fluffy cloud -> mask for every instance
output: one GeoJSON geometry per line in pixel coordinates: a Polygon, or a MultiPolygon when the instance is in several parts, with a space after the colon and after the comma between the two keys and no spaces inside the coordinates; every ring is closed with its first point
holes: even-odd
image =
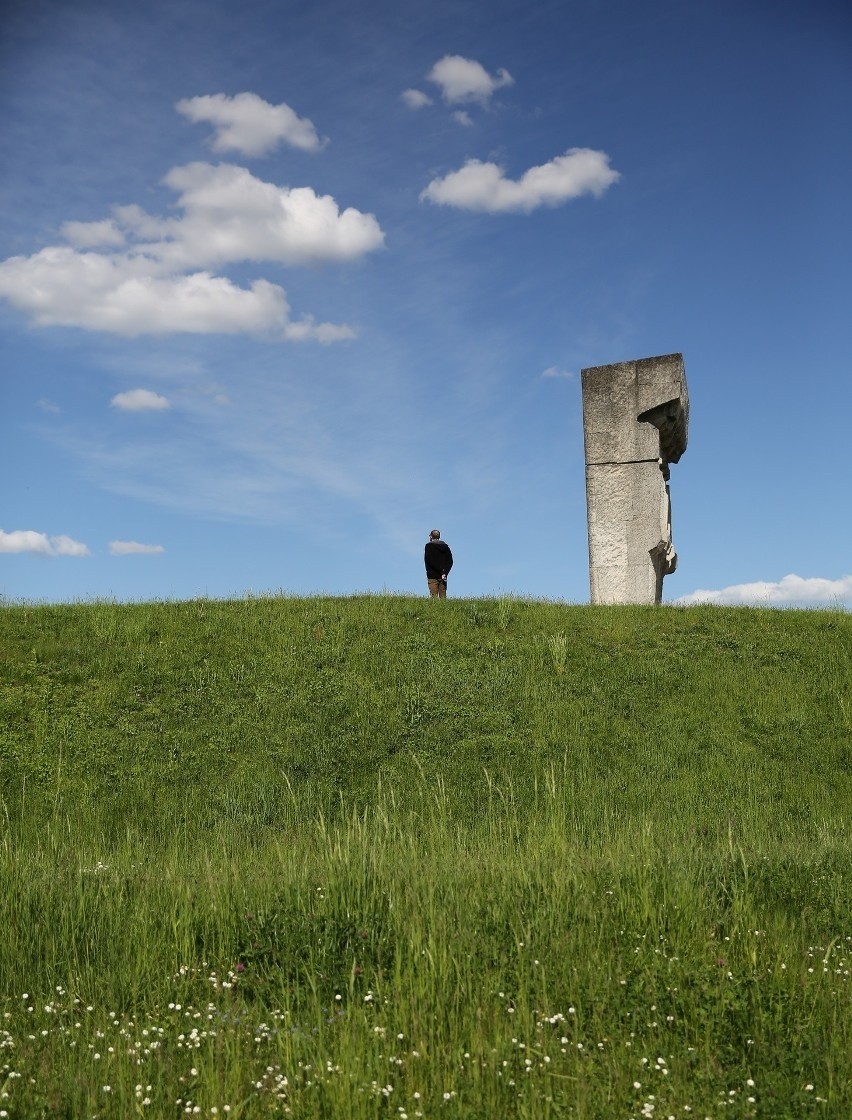
{"type": "Polygon", "coordinates": [[[134,554],[147,555],[157,555],[165,552],[165,548],[161,545],[153,545],[145,544],[134,541],[124,541],[117,540],[109,542],[109,554],[119,556],[134,554]]]}
{"type": "Polygon", "coordinates": [[[274,105],[267,102],[254,93],[244,92],[232,97],[222,94],[199,96],[182,100],[176,103],[177,110],[194,123],[205,122],[212,124],[216,132],[211,146],[218,152],[237,151],[246,156],[258,156],[266,154],[283,142],[305,151],[316,151],[324,145],[311,121],[300,117],[285,103],[274,105]]]}
{"type": "Polygon", "coordinates": [[[550,366],[543,371],[540,376],[546,379],[563,379],[570,380],[575,378],[575,372],[560,369],[555,366],[550,366]]]}
{"type": "Polygon", "coordinates": [[[62,247],[45,249],[31,258],[13,258],[0,264],[0,291],[13,305],[30,313],[39,326],[73,326],[125,335],[181,333],[267,334],[293,341],[315,340],[328,342],[354,337],[353,329],[345,325],[315,322],[309,315],[293,322],[284,289],[264,280],[255,280],[247,290],[205,271],[183,276],[157,276],[149,263],[140,258],[111,258],[96,254],[84,254],[62,247]]]}
{"type": "MultiPolygon", "coordinates": [[[[74,326],[132,336],[151,333],[264,333],[295,341],[314,339],[324,343],[353,337],[354,331],[346,324],[316,323],[310,315],[293,321],[284,289],[260,278],[245,289],[210,271],[211,267],[246,261],[273,261],[290,264],[352,261],[383,244],[385,237],[375,217],[352,208],[341,211],[332,197],[306,188],[287,188],[264,182],[238,166],[196,163],[173,169],[164,180],[179,193],[183,216],[165,220],[148,214],[136,206],[116,208],[110,223],[80,223],[81,227],[115,228],[126,243],[122,252],[84,251],[66,246],[50,246],[29,257],[14,257],[0,263],[0,296],[31,315],[37,325],[74,326]]],[[[75,226],[71,232],[85,240],[85,231],[75,226]]]]}
{"type": "Polygon", "coordinates": [[[461,110],[456,110],[452,115],[454,120],[460,125],[464,127],[473,127],[473,121],[468,112],[461,110]]]}
{"type": "Polygon", "coordinates": [[[514,80],[505,69],[499,70],[496,76],[491,76],[479,62],[456,55],[447,55],[440,59],[428,74],[427,79],[440,87],[443,98],[449,104],[471,101],[486,105],[497,88],[514,85],[514,80]]]}
{"type": "Polygon", "coordinates": [[[762,581],[730,586],[720,590],[698,590],[674,601],[680,605],[707,603],[726,605],[754,605],[759,606],[782,605],[816,606],[823,605],[833,606],[852,605],[852,574],[834,580],[816,577],[805,578],[790,573],[777,582],[762,581]]]}
{"type": "Polygon", "coordinates": [[[258,179],[244,168],[227,164],[214,166],[204,163],[195,163],[170,170],[163,182],[179,193],[179,204],[185,215],[167,226],[165,239],[146,245],[146,252],[181,267],[199,267],[235,261],[277,261],[288,264],[307,264],[326,261],[350,262],[383,245],[384,235],[374,216],[349,207],[341,212],[333,196],[316,194],[310,187],[286,188],[258,179]]]}
{"type": "Polygon", "coordinates": [[[29,552],[52,556],[89,556],[90,552],[86,545],[67,536],[63,535],[49,537],[43,533],[31,530],[17,530],[7,533],[0,529],[0,553],[22,553],[29,552]]]}
{"type": "Polygon", "coordinates": [[[415,110],[433,104],[432,98],[423,92],[413,88],[409,88],[402,92],[401,97],[408,107],[415,110]]]}
{"type": "Polygon", "coordinates": [[[139,388],[123,392],[115,395],[110,402],[111,406],[124,411],[156,411],[169,409],[171,405],[168,399],[152,391],[139,388]]]}
{"type": "Polygon", "coordinates": [[[112,219],[106,219],[99,221],[89,222],[69,221],[64,223],[61,228],[62,236],[71,243],[81,248],[116,247],[124,244],[125,236],[112,219]]]}
{"type": "Polygon", "coordinates": [[[573,148],[545,164],[531,168],[518,180],[506,179],[502,168],[493,163],[471,159],[459,170],[432,181],[421,194],[421,200],[466,209],[493,213],[508,212],[529,212],[541,206],[555,206],[585,194],[600,197],[621,175],[609,166],[609,156],[604,152],[589,149],[573,148]]]}

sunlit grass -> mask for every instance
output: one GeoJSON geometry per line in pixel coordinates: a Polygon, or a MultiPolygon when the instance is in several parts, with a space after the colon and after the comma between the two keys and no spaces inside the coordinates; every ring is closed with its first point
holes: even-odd
{"type": "Polygon", "coordinates": [[[0,1111],[11,1117],[67,1116],[524,1117],[847,1117],[852,1114],[852,953],[850,807],[850,619],[841,613],[575,608],[513,600],[441,603],[377,597],[348,600],[266,599],[131,606],[7,607],[2,610],[3,830],[0,851],[0,1111]]]}

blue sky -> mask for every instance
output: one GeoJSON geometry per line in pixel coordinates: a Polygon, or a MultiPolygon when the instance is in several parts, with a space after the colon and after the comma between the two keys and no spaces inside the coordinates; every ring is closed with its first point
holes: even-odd
{"type": "Polygon", "coordinates": [[[841,2],[600,0],[454,2],[150,0],[14,0],[4,7],[0,80],[0,368],[3,415],[0,592],[8,599],[175,598],[263,593],[425,592],[422,545],[437,526],[456,554],[450,594],[589,599],[580,368],[680,350],[692,398],[689,449],[672,472],[673,527],[680,563],[664,597],[739,602],[852,603],[850,492],[852,208],[852,13],[841,2]]]}

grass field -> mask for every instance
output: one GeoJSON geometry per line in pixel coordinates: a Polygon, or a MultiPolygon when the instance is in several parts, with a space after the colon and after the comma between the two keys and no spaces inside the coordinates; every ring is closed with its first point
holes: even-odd
{"type": "Polygon", "coordinates": [[[2,838],[0,849],[0,1118],[258,1117],[494,1119],[505,1118],[850,1118],[852,1108],[852,618],[844,612],[574,607],[510,599],[437,603],[410,598],[296,599],[268,597],[229,602],[0,607],[2,838]]]}

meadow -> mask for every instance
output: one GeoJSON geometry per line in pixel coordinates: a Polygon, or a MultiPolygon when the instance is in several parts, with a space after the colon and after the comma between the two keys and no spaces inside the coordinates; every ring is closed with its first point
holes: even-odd
{"type": "Polygon", "coordinates": [[[230,601],[0,605],[0,1118],[258,1117],[489,1120],[497,1118],[849,1120],[852,1103],[852,616],[841,611],[570,606],[513,599],[438,602],[393,596],[300,599],[272,596],[230,601]]]}

